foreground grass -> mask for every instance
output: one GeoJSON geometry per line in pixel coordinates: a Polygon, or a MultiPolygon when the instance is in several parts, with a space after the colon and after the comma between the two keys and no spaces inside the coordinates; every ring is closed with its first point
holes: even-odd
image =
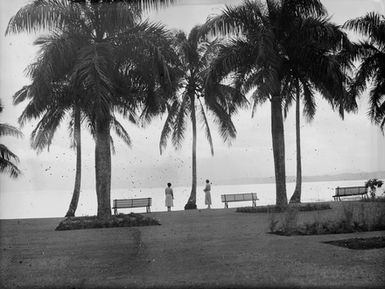
{"type": "Polygon", "coordinates": [[[123,214],[113,215],[110,219],[106,220],[101,220],[94,216],[76,217],[68,218],[59,223],[55,230],[59,231],[68,230],[90,229],[97,228],[125,227],[146,226],[156,225],[160,225],[159,221],[154,218],[149,217],[145,217],[140,214],[129,213],[131,214],[123,214]]]}
{"type": "MultiPolygon", "coordinates": [[[[385,283],[384,267],[385,249],[369,250],[357,252],[323,243],[329,241],[351,238],[365,238],[385,236],[385,231],[345,235],[294,236],[289,238],[267,233],[269,224],[269,214],[240,214],[231,209],[214,209],[165,212],[156,212],[142,215],[155,217],[163,225],[157,226],[88,230],[54,231],[60,219],[38,219],[0,220],[0,287],[5,289],[24,288],[175,288],[311,288],[323,286],[322,288],[382,288],[385,283]]],[[[299,213],[299,221],[309,222],[317,215],[325,219],[333,220],[343,213],[342,204],[331,204],[332,210],[327,210],[299,213]]],[[[351,205],[360,206],[356,202],[351,205]]]]}

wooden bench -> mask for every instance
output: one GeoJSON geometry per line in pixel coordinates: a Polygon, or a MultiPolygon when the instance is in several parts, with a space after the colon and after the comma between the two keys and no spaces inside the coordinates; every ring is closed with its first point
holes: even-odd
{"type": "Polygon", "coordinates": [[[333,197],[335,202],[336,201],[341,201],[341,197],[360,196],[362,197],[360,198],[367,198],[368,196],[367,188],[364,186],[358,186],[354,187],[337,187],[335,190],[335,194],[333,197]]]}
{"type": "Polygon", "coordinates": [[[252,201],[252,204],[255,208],[256,206],[256,200],[258,200],[257,195],[256,193],[243,193],[239,194],[227,194],[221,195],[221,199],[225,204],[225,208],[228,208],[228,203],[231,202],[250,201],[252,201]]]}
{"type": "Polygon", "coordinates": [[[146,212],[149,213],[150,211],[150,207],[152,204],[152,198],[139,198],[135,199],[114,199],[113,201],[113,205],[112,209],[114,209],[114,213],[116,216],[118,208],[119,209],[127,208],[146,207],[146,212]]]}

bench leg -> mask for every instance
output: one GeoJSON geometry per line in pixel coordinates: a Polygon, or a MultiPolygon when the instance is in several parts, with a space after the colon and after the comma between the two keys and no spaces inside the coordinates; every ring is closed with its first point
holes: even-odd
{"type": "Polygon", "coordinates": [[[117,208],[114,209],[114,214],[117,215],[117,208]]]}
{"type": "Polygon", "coordinates": [[[256,200],[252,200],[252,203],[253,207],[256,207],[256,200]]]}
{"type": "Polygon", "coordinates": [[[147,206],[146,208],[146,212],[149,213],[151,212],[150,207],[151,206],[147,206]]]}
{"type": "Polygon", "coordinates": [[[229,203],[225,202],[225,208],[228,208],[228,204],[229,203]]]}

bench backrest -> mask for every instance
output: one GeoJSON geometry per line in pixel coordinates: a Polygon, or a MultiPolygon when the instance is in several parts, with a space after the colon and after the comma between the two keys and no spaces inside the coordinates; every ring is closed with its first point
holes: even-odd
{"type": "Polygon", "coordinates": [[[242,193],[240,194],[227,194],[221,195],[222,202],[243,201],[248,201],[257,200],[257,194],[255,193],[242,193]]]}
{"type": "Polygon", "coordinates": [[[337,187],[335,190],[336,197],[337,196],[343,196],[367,194],[367,188],[363,186],[358,186],[356,187],[337,187]]]}
{"type": "Polygon", "coordinates": [[[139,198],[137,199],[115,199],[113,202],[113,207],[116,208],[127,208],[140,207],[144,207],[151,206],[152,202],[152,198],[139,198]]]}

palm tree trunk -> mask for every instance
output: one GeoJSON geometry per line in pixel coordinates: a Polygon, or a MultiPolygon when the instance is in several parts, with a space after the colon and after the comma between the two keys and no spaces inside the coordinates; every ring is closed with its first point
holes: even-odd
{"type": "Polygon", "coordinates": [[[74,117],[74,135],[76,147],[76,171],[74,188],[72,197],[70,205],[65,217],[73,217],[75,216],[75,212],[77,208],[79,199],[81,183],[81,117],[80,108],[75,106],[74,109],[75,112],[74,117]]]}
{"type": "Polygon", "coordinates": [[[275,173],[276,189],[276,206],[283,207],[287,205],[286,184],[285,161],[285,154],[284,133],[283,118],[282,113],[281,96],[273,96],[271,102],[271,117],[272,135],[272,139],[274,162],[275,173]]]}
{"type": "Polygon", "coordinates": [[[190,99],[191,101],[191,111],[192,131],[193,135],[192,152],[192,187],[191,191],[190,196],[187,203],[184,208],[186,209],[184,210],[191,209],[195,209],[197,208],[196,203],[196,198],[197,176],[197,170],[196,157],[197,135],[196,120],[195,101],[195,97],[193,94],[190,99]]]}
{"type": "Polygon", "coordinates": [[[111,217],[111,203],[110,199],[111,179],[111,161],[110,138],[110,124],[109,120],[101,119],[96,121],[96,134],[95,157],[96,188],[98,206],[97,211],[97,217],[101,219],[107,219],[111,217]]]}
{"type": "Polygon", "coordinates": [[[296,110],[296,166],[297,164],[296,171],[296,186],[293,194],[290,200],[290,203],[300,203],[301,201],[301,197],[302,175],[301,154],[300,132],[300,101],[299,88],[297,83],[297,89],[296,110]]]}

